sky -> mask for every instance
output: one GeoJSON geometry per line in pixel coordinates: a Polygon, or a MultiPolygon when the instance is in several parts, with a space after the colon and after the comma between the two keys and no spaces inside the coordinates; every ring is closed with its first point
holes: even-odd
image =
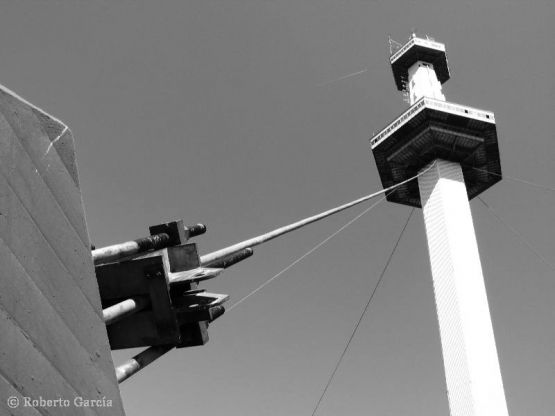
{"type": "MultiPolygon", "coordinates": [[[[452,78],[443,86],[447,100],[495,112],[504,175],[555,188],[555,139],[551,123],[555,106],[555,6],[551,0],[379,1],[279,0],[175,1],[53,1],[0,1],[0,82],[69,125],[75,137],[79,173],[91,241],[98,247],[147,235],[148,226],[181,218],[187,223],[206,223],[208,233],[195,239],[204,254],[381,189],[368,139],[407,108],[396,88],[388,61],[388,34],[403,44],[413,30],[446,44],[452,78]]],[[[410,212],[408,207],[383,202],[250,298],[211,324],[207,346],[172,351],[120,386],[127,415],[310,415],[410,212]]],[[[548,262],[542,260],[475,200],[471,202],[509,411],[510,415],[555,415],[555,268],[555,193],[505,178],[481,197],[548,262]]],[[[422,213],[415,211],[381,284],[319,409],[317,415],[445,415],[449,412],[422,213]]],[[[256,248],[254,256],[203,285],[212,292],[229,294],[231,304],[262,284],[362,211],[366,204],[256,248]]],[[[114,361],[119,364],[139,350],[114,352],[114,361]]]]}

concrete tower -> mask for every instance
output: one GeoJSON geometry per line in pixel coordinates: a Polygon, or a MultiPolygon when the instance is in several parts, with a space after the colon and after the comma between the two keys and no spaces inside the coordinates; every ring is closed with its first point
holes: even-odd
{"type": "Polygon", "coordinates": [[[445,101],[441,85],[450,78],[444,45],[428,38],[420,38],[413,34],[409,41],[389,57],[397,88],[408,94],[410,108],[371,139],[371,146],[383,186],[388,187],[409,178],[419,172],[426,171],[417,179],[402,186],[388,196],[388,201],[423,208],[440,333],[451,416],[508,416],[494,336],[469,201],[501,179],[501,171],[496,128],[493,113],[445,101]]]}

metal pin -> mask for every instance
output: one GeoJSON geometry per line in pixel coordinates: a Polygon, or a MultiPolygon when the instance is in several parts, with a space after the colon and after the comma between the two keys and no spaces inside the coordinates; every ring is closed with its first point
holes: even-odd
{"type": "Polygon", "coordinates": [[[150,303],[149,297],[143,296],[137,296],[125,300],[109,307],[103,310],[103,318],[106,325],[112,324],[127,316],[146,308],[150,303]]]}
{"type": "Polygon", "coordinates": [[[206,225],[198,223],[200,224],[190,225],[189,225],[185,227],[189,238],[204,234],[207,230],[206,225]]]}
{"type": "Polygon", "coordinates": [[[105,247],[98,249],[92,251],[93,262],[96,265],[113,262],[122,259],[131,255],[143,252],[150,250],[163,248],[168,246],[170,239],[169,235],[165,233],[161,233],[147,237],[105,247]]]}
{"type": "Polygon", "coordinates": [[[117,381],[120,383],[124,381],[151,363],[175,347],[172,345],[164,345],[162,346],[154,346],[146,349],[129,360],[119,366],[115,369],[117,381]]]}

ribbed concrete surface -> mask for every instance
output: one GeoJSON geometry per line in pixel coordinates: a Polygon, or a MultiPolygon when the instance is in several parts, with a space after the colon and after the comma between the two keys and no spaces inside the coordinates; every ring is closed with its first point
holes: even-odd
{"type": "Polygon", "coordinates": [[[438,160],[432,168],[418,179],[427,236],[441,340],[451,416],[504,416],[508,415],[480,260],[472,219],[461,167],[456,163],[438,160]]]}
{"type": "Polygon", "coordinates": [[[0,265],[0,388],[0,415],[124,415],[105,328],[101,317],[101,304],[92,261],[75,159],[73,136],[67,126],[0,86],[0,265]],[[25,405],[26,397],[33,400],[59,400],[49,404],[25,405]],[[88,400],[99,400],[103,407],[91,407],[91,403],[75,402],[76,396],[88,400]],[[18,400],[19,406],[12,408],[18,400]]]}

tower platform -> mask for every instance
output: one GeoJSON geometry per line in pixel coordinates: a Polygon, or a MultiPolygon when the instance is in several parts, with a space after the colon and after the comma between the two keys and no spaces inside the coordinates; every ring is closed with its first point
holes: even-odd
{"type": "MultiPolygon", "coordinates": [[[[370,140],[372,150],[382,183],[384,188],[394,185],[415,175],[433,160],[441,159],[461,163],[469,200],[501,180],[501,167],[494,113],[427,97],[423,97],[394,120],[370,140]]],[[[421,207],[420,193],[416,181],[411,181],[387,196],[389,201],[416,207],[421,207]]]]}
{"type": "Polygon", "coordinates": [[[446,82],[450,77],[450,75],[446,53],[445,45],[441,43],[429,39],[419,38],[414,36],[406,43],[400,49],[390,56],[390,62],[398,91],[405,91],[408,83],[408,70],[416,61],[423,61],[432,64],[437,75],[438,80],[442,84],[446,82]]]}

